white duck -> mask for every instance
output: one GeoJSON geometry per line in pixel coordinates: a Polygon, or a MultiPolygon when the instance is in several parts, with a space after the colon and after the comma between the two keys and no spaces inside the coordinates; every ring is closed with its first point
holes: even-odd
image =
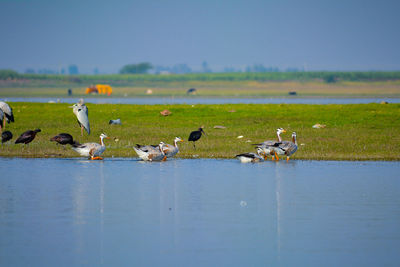
{"type": "Polygon", "coordinates": [[[174,141],[174,145],[166,144],[164,144],[163,149],[163,151],[167,157],[168,158],[170,158],[174,156],[179,152],[179,148],[178,147],[177,142],[184,142],[184,140],[179,137],[175,137],[174,141]]]}
{"type": "Polygon", "coordinates": [[[277,144],[282,142],[282,139],[280,135],[283,133],[286,133],[286,130],[282,128],[278,128],[276,133],[277,135],[277,141],[269,140],[264,142],[260,144],[253,144],[258,146],[257,147],[257,148],[261,148],[263,151],[263,153],[266,160],[268,155],[272,155],[272,160],[275,160],[275,151],[272,147],[277,144]]]}
{"type": "Polygon", "coordinates": [[[102,160],[103,158],[99,156],[105,151],[106,147],[104,143],[104,139],[109,139],[109,138],[106,134],[102,133],[100,136],[100,144],[98,143],[94,143],[74,144],[72,145],[72,149],[80,154],[80,155],[88,157],[92,160],[102,160]]]}
{"type": "Polygon", "coordinates": [[[166,145],[162,141],[158,146],[144,145],[142,145],[136,144],[136,147],[133,147],[135,151],[140,158],[145,161],[165,161],[167,158],[163,150],[163,146],[166,145]]]}
{"type": "Polygon", "coordinates": [[[81,134],[83,137],[83,129],[85,129],[89,135],[90,133],[90,126],[88,116],[88,109],[84,102],[82,98],[80,101],[69,108],[73,108],[73,112],[76,116],[79,124],[81,128],[81,134]]]}
{"type": "Polygon", "coordinates": [[[259,155],[263,155],[263,151],[262,149],[258,147],[257,149],[257,153],[251,153],[253,152],[248,153],[244,153],[234,156],[237,158],[243,163],[256,162],[264,161],[264,157],[263,157],[259,155]]]}

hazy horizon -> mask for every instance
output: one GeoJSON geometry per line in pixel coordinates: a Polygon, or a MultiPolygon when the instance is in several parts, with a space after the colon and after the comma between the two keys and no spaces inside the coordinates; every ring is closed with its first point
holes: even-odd
{"type": "Polygon", "coordinates": [[[389,71],[400,70],[400,57],[398,27],[400,23],[398,12],[400,3],[396,1],[363,1],[353,0],[336,2],[311,0],[307,1],[284,0],[280,1],[214,1],[206,0],[201,2],[187,1],[118,1],[111,3],[107,1],[98,1],[0,0],[0,29],[2,33],[0,69],[13,69],[23,73],[26,69],[48,69],[60,71],[72,64],[77,65],[80,73],[92,73],[97,69],[99,73],[116,73],[126,64],[149,62],[153,65],[169,67],[184,63],[194,71],[201,71],[203,62],[207,62],[212,71],[222,71],[226,68],[243,69],[258,63],[266,67],[276,67],[283,71],[289,68],[311,71],[325,70],[330,71],[389,71]]]}

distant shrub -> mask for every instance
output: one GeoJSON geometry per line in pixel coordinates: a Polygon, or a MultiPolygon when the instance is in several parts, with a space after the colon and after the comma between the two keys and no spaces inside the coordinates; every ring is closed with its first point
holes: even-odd
{"type": "Polygon", "coordinates": [[[17,72],[13,70],[7,69],[2,69],[4,70],[0,70],[0,80],[15,79],[20,78],[20,74],[17,72]]]}
{"type": "Polygon", "coordinates": [[[144,63],[134,64],[125,65],[120,71],[120,74],[142,74],[146,73],[151,69],[154,67],[149,63],[145,62],[144,63]]]}
{"type": "Polygon", "coordinates": [[[13,79],[18,78],[25,79],[46,80],[61,81],[79,83],[111,83],[128,84],[134,82],[177,82],[200,81],[257,81],[261,82],[272,81],[306,81],[321,80],[326,82],[349,81],[377,81],[400,80],[400,72],[262,72],[247,72],[225,73],[200,73],[178,74],[161,75],[155,74],[142,74],[138,73],[132,74],[109,74],[87,75],[83,74],[71,76],[58,74],[19,74],[13,70],[8,74],[1,74],[3,72],[9,70],[2,70],[0,74],[0,79],[13,79]]]}

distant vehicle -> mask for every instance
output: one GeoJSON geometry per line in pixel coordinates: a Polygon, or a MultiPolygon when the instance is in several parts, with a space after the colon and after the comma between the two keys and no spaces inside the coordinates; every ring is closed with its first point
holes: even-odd
{"type": "Polygon", "coordinates": [[[187,94],[196,94],[197,93],[197,89],[195,88],[191,88],[187,90],[187,94]]]}
{"type": "Polygon", "coordinates": [[[99,94],[104,94],[111,95],[112,91],[112,89],[110,85],[100,84],[96,84],[98,85],[93,85],[87,88],[86,90],[86,94],[96,93],[99,94]]]}

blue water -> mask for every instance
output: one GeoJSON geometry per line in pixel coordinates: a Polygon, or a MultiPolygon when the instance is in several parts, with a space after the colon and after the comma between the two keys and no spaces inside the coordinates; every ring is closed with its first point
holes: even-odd
{"type": "Polygon", "coordinates": [[[400,162],[286,161],[243,164],[235,160],[194,159],[190,160],[175,159],[159,163],[148,163],[130,159],[115,159],[107,158],[103,161],[92,161],[77,159],[38,159],[0,158],[0,266],[74,266],[79,265],[96,266],[100,265],[113,266],[398,266],[400,259],[400,162]]]}
{"type": "MultiPolygon", "coordinates": [[[[279,104],[283,103],[288,104],[355,104],[378,103],[385,101],[389,103],[400,103],[400,98],[299,98],[295,97],[279,98],[215,98],[187,97],[183,98],[163,97],[123,98],[113,98],[101,97],[97,98],[90,97],[84,98],[86,103],[91,103],[102,104],[106,103],[113,104],[145,104],[149,105],[162,104],[279,104]]],[[[19,97],[11,97],[3,99],[4,101],[11,102],[35,102],[46,103],[50,102],[71,103],[75,103],[80,99],[71,97],[64,98],[34,97],[27,98],[19,97]]]]}

